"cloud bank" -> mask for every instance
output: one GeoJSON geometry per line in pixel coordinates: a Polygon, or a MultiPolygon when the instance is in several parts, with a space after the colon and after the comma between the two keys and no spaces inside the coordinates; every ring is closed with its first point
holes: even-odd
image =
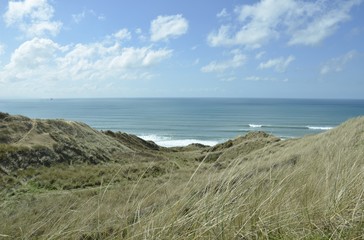
{"type": "Polygon", "coordinates": [[[86,81],[99,80],[111,80],[136,79],[151,75],[148,70],[149,67],[171,57],[173,50],[164,48],[154,49],[151,47],[122,47],[117,40],[111,44],[108,42],[97,42],[88,44],[62,45],[46,38],[34,38],[23,43],[12,53],[10,61],[0,72],[0,78],[4,82],[31,81],[35,80],[40,81],[67,81],[88,80],[86,81]]]}
{"type": "Polygon", "coordinates": [[[251,5],[244,5],[236,7],[235,11],[236,19],[228,24],[221,25],[218,30],[211,32],[207,38],[209,45],[214,47],[221,46],[241,46],[249,48],[259,48],[271,41],[283,37],[288,37],[287,45],[317,45],[336,31],[339,25],[351,19],[349,13],[353,7],[360,4],[362,0],[335,0],[331,1],[327,0],[311,1],[287,0],[263,0],[251,5]]]}

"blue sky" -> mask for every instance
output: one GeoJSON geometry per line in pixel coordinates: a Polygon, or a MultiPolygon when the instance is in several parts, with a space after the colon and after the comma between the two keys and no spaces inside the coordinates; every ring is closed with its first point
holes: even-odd
{"type": "Polygon", "coordinates": [[[56,0],[36,0],[8,1],[0,0],[0,98],[138,97],[242,97],[307,98],[364,98],[364,0],[329,0],[307,1],[300,0],[222,1],[208,0],[186,1],[144,0],[103,1],[89,0],[66,1],[56,0]]]}

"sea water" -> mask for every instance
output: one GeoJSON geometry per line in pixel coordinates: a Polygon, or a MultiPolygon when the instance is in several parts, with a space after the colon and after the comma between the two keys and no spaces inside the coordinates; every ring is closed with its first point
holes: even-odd
{"type": "Polygon", "coordinates": [[[264,131],[285,139],[323,132],[337,126],[348,119],[364,114],[364,100],[324,100],[302,99],[264,99],[222,98],[145,98],[127,99],[122,98],[118,99],[43,99],[21,100],[0,100],[0,111],[12,114],[21,114],[32,118],[51,119],[64,119],[84,122],[94,128],[101,130],[108,130],[125,132],[136,135],[144,139],[153,141],[162,146],[183,146],[193,143],[199,143],[207,145],[213,145],[252,131],[264,131]]]}

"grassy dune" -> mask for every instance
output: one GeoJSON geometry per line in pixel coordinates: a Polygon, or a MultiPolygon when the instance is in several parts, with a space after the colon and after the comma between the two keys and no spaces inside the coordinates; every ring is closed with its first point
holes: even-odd
{"type": "MultiPolygon", "coordinates": [[[[194,145],[183,148],[159,148],[151,143],[140,142],[136,137],[118,133],[96,133],[102,142],[104,135],[109,142],[117,142],[122,150],[119,154],[107,155],[111,158],[93,164],[81,158],[74,164],[62,161],[52,163],[48,166],[30,165],[25,168],[10,169],[3,160],[17,147],[29,148],[29,144],[3,143],[0,149],[0,164],[5,171],[0,171],[2,188],[0,198],[0,238],[43,239],[364,239],[364,117],[349,120],[337,128],[321,134],[283,141],[263,133],[252,133],[213,147],[194,145]]],[[[29,127],[18,127],[22,131],[15,139],[29,132],[29,127]]],[[[44,146],[52,150],[56,142],[51,146],[44,146]]],[[[68,132],[57,132],[64,135],[68,132]]]]}

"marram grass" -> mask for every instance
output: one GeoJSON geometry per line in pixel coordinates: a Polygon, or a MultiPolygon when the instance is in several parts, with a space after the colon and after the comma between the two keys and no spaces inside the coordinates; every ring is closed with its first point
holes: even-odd
{"type": "MultiPolygon", "coordinates": [[[[108,170],[106,165],[102,165],[105,176],[104,181],[94,186],[69,190],[65,189],[36,191],[12,196],[3,196],[0,206],[0,238],[9,239],[15,238],[24,239],[364,239],[364,118],[356,118],[345,123],[341,126],[326,133],[273,143],[255,151],[238,156],[225,162],[208,162],[182,159],[189,153],[178,154],[169,152],[167,158],[175,164],[168,165],[152,162],[135,165],[142,167],[131,179],[125,178],[125,165],[110,165],[114,170],[108,170]],[[153,175],[149,171],[156,166],[164,169],[162,173],[153,175]]],[[[94,169],[88,166],[91,178],[95,178],[94,169]]],[[[67,176],[67,167],[61,171],[67,176]]],[[[87,177],[87,170],[80,175],[87,177]]],[[[76,173],[69,171],[72,176],[76,173]]]]}

